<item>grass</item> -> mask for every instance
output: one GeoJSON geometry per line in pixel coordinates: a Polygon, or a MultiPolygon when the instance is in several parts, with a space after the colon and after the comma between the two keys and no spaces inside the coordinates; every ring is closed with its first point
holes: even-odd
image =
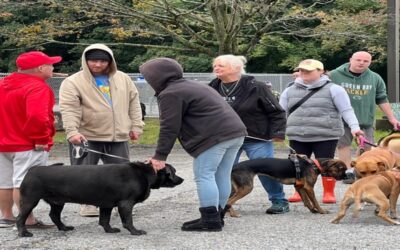
{"type": "MultiPolygon", "coordinates": [[[[154,145],[157,143],[159,130],[159,118],[145,118],[145,122],[144,131],[140,138],[138,142],[131,142],[132,144],[145,145],[154,145]]],[[[57,143],[66,143],[65,132],[59,130],[54,137],[54,141],[57,143]]],[[[389,134],[391,131],[386,131],[376,130],[374,136],[376,142],[381,138],[389,134]]],[[[283,149],[287,148],[285,144],[289,145],[286,138],[285,143],[275,143],[275,147],[278,149],[283,149]]],[[[377,114],[376,116],[379,120],[383,115],[382,111],[377,107],[377,114]]],[[[358,146],[353,142],[353,148],[355,148],[358,146]]]]}
{"type": "MultiPolygon", "coordinates": [[[[154,145],[157,143],[159,131],[159,119],[157,118],[145,118],[145,122],[144,131],[139,140],[139,141],[135,142],[129,141],[133,144],[146,145],[154,145]]],[[[66,141],[66,135],[64,131],[57,131],[57,132],[54,138],[54,142],[57,143],[65,143],[66,141]]]]}

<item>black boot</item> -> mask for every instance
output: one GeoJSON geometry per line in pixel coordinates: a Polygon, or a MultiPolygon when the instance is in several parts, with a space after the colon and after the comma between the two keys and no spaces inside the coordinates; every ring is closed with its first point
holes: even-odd
{"type": "Polygon", "coordinates": [[[184,231],[220,231],[222,230],[221,221],[221,216],[220,214],[214,206],[212,206],[208,207],[200,208],[199,210],[201,214],[201,218],[198,221],[196,220],[184,223],[181,229],[184,231]],[[189,223],[192,222],[194,223],[189,223]]]}
{"type": "MultiPolygon", "coordinates": [[[[218,212],[220,213],[221,221],[221,225],[223,228],[224,224],[224,218],[226,213],[231,207],[230,205],[226,205],[224,209],[219,205],[218,208],[218,212]]],[[[196,223],[200,221],[200,217],[199,219],[197,219],[185,222],[183,224],[184,227],[190,224],[196,223]]]]}

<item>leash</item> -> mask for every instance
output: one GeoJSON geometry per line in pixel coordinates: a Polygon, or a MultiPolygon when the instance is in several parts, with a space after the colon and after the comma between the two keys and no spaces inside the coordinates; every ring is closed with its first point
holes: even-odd
{"type": "Polygon", "coordinates": [[[87,141],[84,141],[80,144],[82,145],[77,145],[73,144],[72,155],[75,159],[78,159],[83,158],[87,156],[88,152],[92,152],[94,153],[103,155],[115,158],[122,159],[130,161],[130,159],[123,157],[115,155],[102,152],[95,150],[89,148],[89,145],[87,141]]]}
{"type": "Polygon", "coordinates": [[[370,142],[367,139],[366,140],[364,136],[360,135],[359,137],[358,135],[359,141],[359,146],[363,148],[365,147],[365,144],[375,147],[379,147],[378,145],[370,142]]]}
{"type": "Polygon", "coordinates": [[[272,142],[272,140],[269,140],[256,137],[250,136],[245,136],[246,138],[253,139],[266,142],[272,142]]]}
{"type": "Polygon", "coordinates": [[[316,159],[311,159],[315,165],[321,173],[322,176],[323,171],[324,173],[323,169],[320,164],[318,160],[316,159]]]}
{"type": "MultiPolygon", "coordinates": [[[[245,138],[253,139],[266,142],[272,142],[272,140],[263,139],[261,138],[250,136],[245,136],[245,138]]],[[[283,142],[286,147],[290,150],[290,154],[296,154],[296,151],[288,144],[283,140],[282,142],[283,142]]]]}
{"type": "Polygon", "coordinates": [[[364,136],[360,135],[358,137],[357,135],[358,141],[359,151],[360,155],[364,153],[366,151],[365,148],[365,144],[375,147],[379,147],[379,146],[368,141],[364,136]]]}
{"type": "MultiPolygon", "coordinates": [[[[386,149],[385,148],[379,145],[375,144],[372,143],[365,139],[365,137],[361,136],[358,136],[359,140],[360,154],[360,155],[365,152],[365,144],[375,147],[380,148],[386,149]]],[[[389,151],[397,157],[400,157],[400,154],[391,150],[388,147],[387,150],[389,151]]]]}

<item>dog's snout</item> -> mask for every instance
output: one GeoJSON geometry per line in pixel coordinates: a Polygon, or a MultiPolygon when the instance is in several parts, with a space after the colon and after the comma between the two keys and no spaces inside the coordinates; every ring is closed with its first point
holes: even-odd
{"type": "Polygon", "coordinates": [[[179,184],[183,183],[184,179],[178,176],[175,176],[174,181],[174,183],[177,185],[181,185],[179,184]]]}

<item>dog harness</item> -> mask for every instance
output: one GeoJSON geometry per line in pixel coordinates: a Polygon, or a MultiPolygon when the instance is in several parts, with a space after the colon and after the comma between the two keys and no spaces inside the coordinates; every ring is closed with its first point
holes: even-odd
{"type": "Polygon", "coordinates": [[[289,158],[293,163],[295,167],[296,179],[295,186],[300,187],[304,186],[304,184],[301,180],[301,172],[300,165],[297,154],[291,154],[290,153],[289,158]]]}
{"type": "MultiPolygon", "coordinates": [[[[296,154],[291,154],[290,153],[289,158],[293,163],[295,167],[296,179],[295,186],[300,187],[304,186],[304,184],[301,179],[301,168],[300,163],[298,157],[300,157],[296,154]]],[[[313,166],[316,171],[319,171],[323,176],[324,171],[319,162],[317,159],[307,159],[308,162],[313,165],[313,166]]]]}

